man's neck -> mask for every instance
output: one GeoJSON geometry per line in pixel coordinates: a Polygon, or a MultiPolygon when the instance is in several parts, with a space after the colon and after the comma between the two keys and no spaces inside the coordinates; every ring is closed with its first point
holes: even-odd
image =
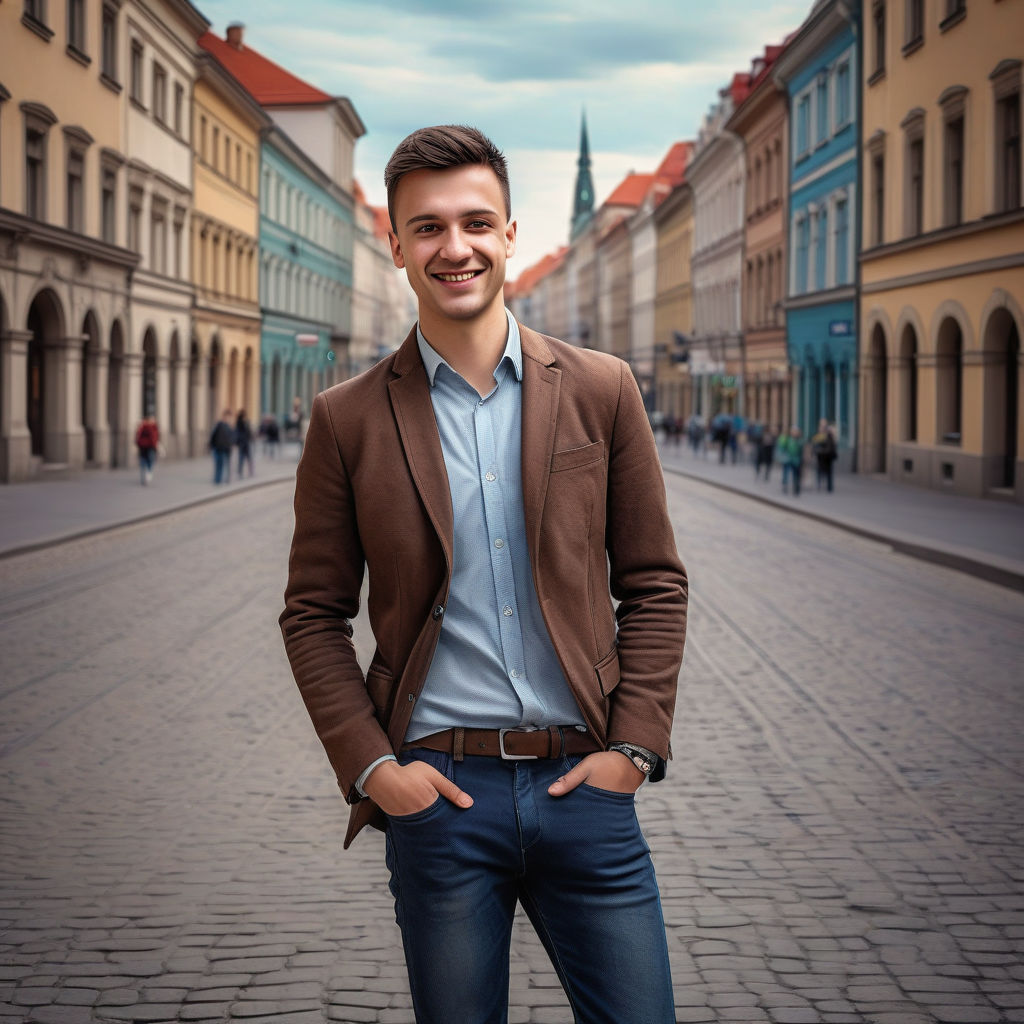
{"type": "Polygon", "coordinates": [[[483,397],[494,388],[494,372],[505,350],[508,334],[508,322],[503,304],[496,303],[478,317],[468,320],[457,320],[420,314],[420,330],[433,349],[483,397]]]}

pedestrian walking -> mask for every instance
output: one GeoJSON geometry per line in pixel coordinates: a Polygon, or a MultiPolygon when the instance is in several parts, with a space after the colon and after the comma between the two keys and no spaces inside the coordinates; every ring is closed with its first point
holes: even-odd
{"type": "Polygon", "coordinates": [[[704,419],[702,415],[695,413],[690,416],[687,426],[687,434],[692,452],[695,457],[699,454],[707,458],[706,431],[704,419]]]}
{"type": "Polygon", "coordinates": [[[276,458],[280,440],[280,428],[276,417],[271,414],[265,414],[261,420],[259,434],[262,439],[262,454],[271,458],[276,458]]]}
{"type": "Polygon", "coordinates": [[[837,446],[834,432],[827,419],[820,419],[817,431],[811,438],[811,448],[816,464],[816,490],[821,491],[824,484],[829,493],[833,493],[833,470],[835,461],[837,457],[837,446]]]}
{"type": "Polygon", "coordinates": [[[156,419],[151,415],[143,418],[137,428],[134,441],[138,451],[141,485],[146,486],[152,482],[154,468],[160,443],[160,435],[156,419]]]}
{"type": "Polygon", "coordinates": [[[351,811],[346,847],[366,823],[382,828],[416,1019],[421,1024],[480,1024],[507,1020],[510,939],[517,898],[543,939],[578,1019],[593,1024],[669,1024],[675,1020],[665,928],[654,870],[632,804],[639,784],[664,777],[686,618],[687,578],[676,552],[656,445],[634,377],[625,362],[543,336],[516,321],[503,305],[506,260],[516,249],[505,159],[476,129],[447,126],[417,130],[399,145],[386,167],[391,251],[418,298],[419,320],[399,350],[368,371],[315,396],[296,482],[295,526],[281,626],[293,673],[351,811]],[[374,655],[364,678],[351,637],[365,571],[369,574],[374,655]],[[607,563],[618,605],[614,613],[606,574],[588,570],[607,563]],[[580,531],[581,508],[600,528],[580,531]]]}
{"type": "Polygon", "coordinates": [[[732,429],[732,418],[727,413],[721,412],[712,419],[711,428],[712,443],[719,445],[719,464],[725,464],[726,453],[729,448],[732,429]]]}
{"type": "Polygon", "coordinates": [[[782,493],[788,493],[788,484],[792,482],[794,496],[799,496],[801,491],[803,464],[803,446],[802,433],[798,427],[794,425],[787,434],[781,434],[776,447],[778,457],[782,467],[782,493]]]}
{"type": "Polygon", "coordinates": [[[238,414],[235,423],[235,443],[238,455],[237,463],[238,467],[238,478],[242,480],[244,468],[247,464],[250,478],[254,475],[254,464],[252,448],[253,436],[251,425],[243,408],[238,414]]]}
{"type": "Polygon", "coordinates": [[[209,444],[214,460],[214,484],[230,483],[231,467],[231,455],[235,437],[235,430],[231,421],[231,411],[225,408],[220,419],[213,429],[210,439],[209,444]]]}
{"type": "Polygon", "coordinates": [[[757,444],[755,471],[755,479],[759,478],[762,468],[764,471],[764,481],[769,483],[771,470],[773,464],[778,433],[766,424],[761,431],[757,444]]]}

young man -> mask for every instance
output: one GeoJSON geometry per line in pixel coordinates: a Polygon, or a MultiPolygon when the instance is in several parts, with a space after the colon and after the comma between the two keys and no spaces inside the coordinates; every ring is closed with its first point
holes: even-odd
{"type": "Polygon", "coordinates": [[[634,811],[634,793],[646,776],[663,778],[685,629],[688,581],[676,552],[655,445],[638,389],[625,362],[537,335],[503,309],[504,268],[516,242],[504,157],[474,128],[443,126],[416,131],[399,145],[386,168],[393,257],[418,296],[419,322],[398,351],[365,373],[315,398],[296,485],[296,521],[282,629],[295,678],[352,811],[346,846],[368,822],[382,828],[417,1020],[423,1024],[480,1024],[507,1021],[510,931],[518,900],[546,945],[579,1022],[666,1024],[675,1020],[666,939],[655,875],[634,811]],[[377,649],[364,677],[350,641],[365,568],[369,573],[368,610],[377,649]]]}

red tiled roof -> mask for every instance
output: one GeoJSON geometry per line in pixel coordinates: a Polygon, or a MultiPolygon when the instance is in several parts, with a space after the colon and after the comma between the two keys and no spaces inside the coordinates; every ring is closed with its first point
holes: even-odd
{"type": "Polygon", "coordinates": [[[510,295],[527,294],[545,277],[554,271],[561,265],[568,250],[568,246],[562,246],[553,253],[547,254],[534,264],[524,270],[514,282],[506,286],[506,293],[510,295]]]}
{"type": "Polygon", "coordinates": [[[364,205],[368,205],[365,194],[358,180],[353,179],[353,195],[355,202],[364,205]]]}
{"type": "Polygon", "coordinates": [[[693,147],[693,142],[676,142],[670,149],[655,172],[655,178],[672,186],[680,185],[683,181],[693,147]]]}
{"type": "Polygon", "coordinates": [[[243,43],[239,50],[209,31],[199,38],[198,43],[203,49],[212,54],[225,69],[236,78],[247,91],[263,106],[321,105],[331,102],[332,96],[310,85],[243,43]]]}
{"type": "Polygon", "coordinates": [[[640,174],[634,173],[628,175],[613,191],[605,201],[604,206],[639,206],[643,201],[655,177],[655,174],[640,174]]]}
{"type": "Polygon", "coordinates": [[[370,207],[374,216],[374,233],[377,238],[387,239],[388,235],[391,230],[390,216],[386,207],[370,207]]]}

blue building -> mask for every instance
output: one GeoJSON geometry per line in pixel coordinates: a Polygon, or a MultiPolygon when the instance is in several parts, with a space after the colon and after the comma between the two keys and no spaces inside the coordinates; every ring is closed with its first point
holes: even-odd
{"type": "Polygon", "coordinates": [[[775,75],[788,94],[790,121],[788,210],[789,224],[789,259],[786,316],[788,358],[794,370],[794,403],[796,423],[807,438],[814,433],[821,417],[837,426],[841,465],[851,468],[857,429],[857,257],[860,248],[858,145],[859,135],[859,5],[847,5],[838,0],[820,0],[776,64],[775,75]]]}
{"type": "Polygon", "coordinates": [[[262,143],[259,246],[261,263],[260,295],[263,319],[261,341],[261,412],[283,418],[297,396],[307,415],[315,394],[345,376],[351,328],[353,213],[351,202],[283,131],[275,127],[267,132],[262,143]]]}

